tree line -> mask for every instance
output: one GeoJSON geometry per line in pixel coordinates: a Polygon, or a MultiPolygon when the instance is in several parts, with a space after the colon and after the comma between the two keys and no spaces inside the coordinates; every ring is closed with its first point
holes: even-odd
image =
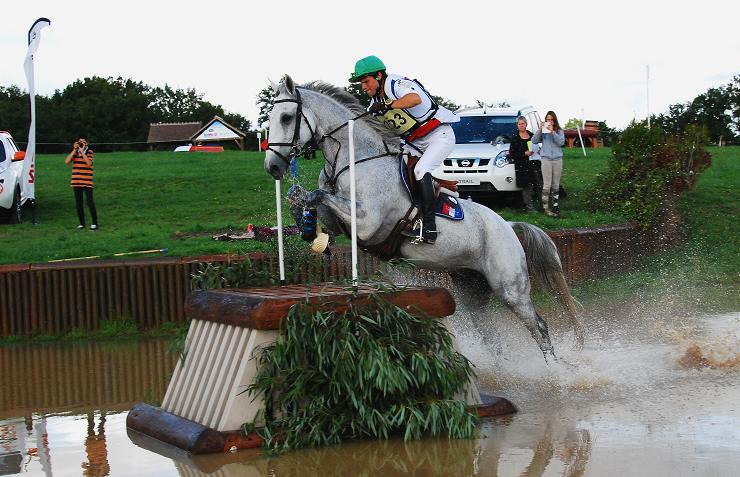
{"type": "MultiPolygon", "coordinates": [[[[97,151],[126,150],[143,150],[147,148],[146,142],[150,123],[165,122],[200,122],[204,124],[217,115],[233,126],[246,133],[251,129],[250,121],[241,115],[228,112],[220,105],[210,103],[193,89],[176,89],[169,86],[153,87],[131,79],[92,76],[75,82],[49,96],[36,95],[36,127],[37,151],[44,153],[61,152],[69,148],[72,141],[80,134],[86,134],[97,151]]],[[[0,87],[0,109],[1,127],[11,133],[18,143],[22,143],[27,140],[30,117],[29,94],[16,86],[0,87]]],[[[256,149],[256,139],[247,133],[246,144],[256,149]]]]}
{"type": "MultiPolygon", "coordinates": [[[[176,89],[169,86],[153,87],[132,79],[93,76],[76,81],[49,96],[36,95],[37,126],[37,148],[38,152],[60,152],[67,149],[75,135],[86,133],[99,151],[120,150],[144,150],[150,123],[165,122],[206,122],[218,115],[235,127],[247,133],[253,128],[250,121],[240,114],[226,112],[222,106],[207,101],[193,89],[176,89]]],[[[678,134],[691,124],[705,127],[711,142],[737,143],[740,138],[740,75],[736,75],[728,85],[711,88],[690,101],[671,105],[667,112],[651,116],[652,122],[667,134],[678,134]]],[[[8,131],[21,143],[27,139],[29,120],[29,94],[16,86],[0,87],[0,127],[8,131]]],[[[269,85],[258,93],[255,104],[259,107],[258,128],[267,120],[275,95],[269,85]]],[[[603,121],[598,125],[606,146],[618,140],[620,131],[610,128],[603,121]]],[[[344,88],[365,106],[370,102],[357,83],[344,88]]],[[[435,101],[453,111],[461,106],[450,99],[434,96],[435,101]]],[[[247,148],[257,149],[255,134],[246,134],[247,148]]],[[[508,105],[507,101],[487,102],[478,100],[478,106],[508,105]]]]}
{"type": "Polygon", "coordinates": [[[709,89],[688,102],[670,105],[667,112],[651,116],[651,123],[661,128],[666,134],[677,135],[684,131],[689,125],[697,125],[705,128],[712,143],[737,143],[740,139],[740,74],[734,76],[728,84],[709,89]]]}

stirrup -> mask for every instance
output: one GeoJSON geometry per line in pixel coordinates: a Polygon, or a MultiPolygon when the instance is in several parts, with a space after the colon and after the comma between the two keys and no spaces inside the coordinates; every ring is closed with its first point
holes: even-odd
{"type": "Polygon", "coordinates": [[[401,235],[411,238],[410,242],[415,245],[423,242],[423,223],[422,219],[417,219],[414,224],[411,230],[405,229],[401,231],[401,235]]]}

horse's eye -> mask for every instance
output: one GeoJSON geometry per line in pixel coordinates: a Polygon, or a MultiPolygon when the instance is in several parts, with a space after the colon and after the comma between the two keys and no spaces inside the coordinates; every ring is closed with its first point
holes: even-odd
{"type": "Polygon", "coordinates": [[[282,124],[286,125],[290,123],[293,119],[293,115],[291,114],[282,114],[280,120],[282,124]]]}

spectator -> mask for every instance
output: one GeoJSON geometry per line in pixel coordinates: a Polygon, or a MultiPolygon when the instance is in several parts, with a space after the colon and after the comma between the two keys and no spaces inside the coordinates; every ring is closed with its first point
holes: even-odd
{"type": "Polygon", "coordinates": [[[85,196],[91,217],[91,221],[90,230],[98,230],[98,224],[97,215],[93,197],[93,169],[94,155],[93,150],[89,148],[88,138],[84,135],[79,135],[73,146],[72,150],[65,159],[66,164],[72,164],[71,186],[74,191],[76,206],[79,222],[78,229],[85,229],[85,218],[83,202],[83,193],[85,196]]]}
{"type": "Polygon", "coordinates": [[[542,129],[535,132],[532,139],[534,143],[542,143],[540,151],[543,182],[542,191],[542,200],[544,213],[551,217],[559,217],[559,192],[563,163],[563,156],[562,147],[565,142],[564,130],[560,127],[556,114],[552,111],[547,111],[542,129]]]}
{"type": "Polygon", "coordinates": [[[532,144],[532,138],[533,134],[527,129],[527,119],[523,116],[517,117],[517,131],[512,137],[508,156],[514,162],[515,168],[516,185],[522,189],[522,198],[525,210],[529,212],[534,211],[533,202],[533,192],[538,182],[539,168],[539,160],[530,160],[533,155],[532,144]]]}

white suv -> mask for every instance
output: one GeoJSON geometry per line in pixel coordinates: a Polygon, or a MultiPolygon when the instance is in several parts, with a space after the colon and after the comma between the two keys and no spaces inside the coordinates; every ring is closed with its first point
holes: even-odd
{"type": "Polygon", "coordinates": [[[460,197],[474,196],[480,198],[492,197],[498,193],[521,191],[516,185],[514,164],[509,162],[507,158],[511,137],[517,132],[517,117],[524,116],[528,123],[527,129],[533,131],[541,127],[542,122],[536,110],[530,106],[518,108],[473,108],[458,110],[459,122],[451,124],[456,136],[456,144],[452,152],[434,172],[433,176],[447,180],[457,180],[460,197]]]}
{"type": "Polygon", "coordinates": [[[10,134],[4,131],[0,131],[0,223],[19,223],[21,220],[21,207],[26,199],[23,195],[22,178],[25,155],[24,151],[19,151],[18,147],[10,134]]]}

